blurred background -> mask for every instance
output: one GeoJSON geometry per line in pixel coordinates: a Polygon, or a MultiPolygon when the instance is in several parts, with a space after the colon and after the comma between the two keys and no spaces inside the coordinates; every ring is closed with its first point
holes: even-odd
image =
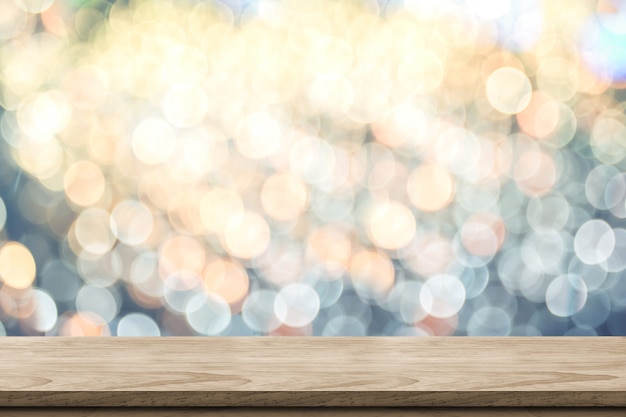
{"type": "Polygon", "coordinates": [[[626,335],[626,1],[506,0],[303,1],[289,0],[0,0],[0,335],[128,336],[181,335],[626,335]]]}

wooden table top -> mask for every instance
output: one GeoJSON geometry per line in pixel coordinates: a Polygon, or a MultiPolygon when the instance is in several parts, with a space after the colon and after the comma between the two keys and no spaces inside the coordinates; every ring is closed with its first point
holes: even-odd
{"type": "Polygon", "coordinates": [[[356,408],[348,407],[293,408],[289,407],[231,408],[146,408],[140,407],[108,408],[89,408],[75,407],[35,408],[1,408],[2,416],[17,417],[623,417],[626,413],[626,408],[601,407],[561,408],[525,408],[521,407],[511,408],[504,407],[486,408],[462,408],[458,407],[450,408],[413,408],[409,407],[395,408],[360,407],[356,408]]]}
{"type": "Polygon", "coordinates": [[[500,406],[538,407],[569,406],[626,406],[626,337],[583,338],[573,337],[478,338],[454,337],[338,337],[332,338],[310,337],[210,337],[116,338],[12,337],[0,339],[0,406],[51,406],[94,407],[145,406],[169,407],[230,406],[270,407],[283,406],[365,406],[378,407],[401,406],[435,407],[500,406]]]}

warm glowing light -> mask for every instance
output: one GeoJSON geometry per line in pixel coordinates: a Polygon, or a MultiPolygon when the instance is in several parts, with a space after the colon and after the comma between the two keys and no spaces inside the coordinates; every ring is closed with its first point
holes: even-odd
{"type": "Polygon", "coordinates": [[[454,179],[444,167],[430,163],[419,166],[412,171],[408,179],[407,186],[407,193],[413,205],[418,209],[425,212],[431,212],[443,209],[451,202],[454,194],[454,179]]]}
{"type": "Polygon", "coordinates": [[[461,230],[461,240],[467,251],[477,256],[486,257],[494,256],[503,244],[506,234],[506,230],[502,221],[498,216],[488,213],[474,215],[467,220],[461,230]]]}
{"type": "Polygon", "coordinates": [[[106,73],[100,68],[93,66],[84,66],[71,71],[66,77],[64,81],[65,91],[74,108],[82,110],[90,110],[102,103],[105,98],[109,85],[109,81],[106,73]]]}
{"type": "Polygon", "coordinates": [[[4,284],[17,289],[24,289],[29,287],[34,281],[36,273],[36,268],[35,261],[29,249],[20,243],[16,242],[7,242],[0,249],[0,278],[4,284]]]}
{"type": "Polygon", "coordinates": [[[370,217],[368,231],[370,237],[375,244],[381,248],[394,250],[399,249],[407,245],[412,239],[416,230],[416,223],[412,212],[404,205],[395,201],[384,202],[374,208],[370,217]]]}
{"type": "Polygon", "coordinates": [[[208,100],[205,93],[197,85],[189,84],[177,84],[170,87],[163,100],[162,106],[166,118],[173,126],[180,127],[190,127],[199,124],[206,115],[208,108],[208,100]]]}
{"type": "Polygon", "coordinates": [[[539,151],[527,151],[520,156],[514,169],[514,176],[517,184],[521,191],[530,196],[540,196],[545,194],[551,190],[557,179],[556,167],[552,158],[546,153],[539,151]]]}
{"type": "Polygon", "coordinates": [[[578,72],[574,63],[563,58],[557,57],[551,57],[542,61],[536,75],[538,87],[545,93],[557,100],[566,101],[573,97],[579,87],[579,79],[578,72]]]}
{"type": "Polygon", "coordinates": [[[144,120],[135,128],[132,138],[132,148],[137,158],[142,162],[149,165],[156,165],[167,161],[173,153],[176,145],[176,139],[175,134],[170,125],[161,119],[157,118],[149,118],[144,120]]]}
{"type": "Polygon", "coordinates": [[[65,95],[59,91],[48,91],[43,93],[34,95],[26,98],[20,105],[17,112],[17,120],[23,132],[36,142],[43,142],[51,139],[56,134],[60,132],[66,127],[70,120],[72,113],[72,108],[65,95]]]}
{"type": "Polygon", "coordinates": [[[445,272],[455,258],[452,249],[452,245],[449,239],[439,233],[431,232],[423,234],[418,234],[415,240],[407,249],[406,259],[409,267],[417,273],[423,276],[431,276],[436,274],[445,272]]]}
{"type": "Polygon", "coordinates": [[[78,313],[74,314],[67,319],[62,326],[60,331],[60,335],[65,336],[110,336],[110,332],[109,328],[103,319],[94,313],[88,312],[78,313]]]}
{"type": "Polygon", "coordinates": [[[534,92],[527,108],[517,114],[517,120],[522,130],[535,138],[542,139],[546,137],[558,127],[560,113],[558,104],[541,92],[534,92]]]}
{"type": "Polygon", "coordinates": [[[92,208],[82,212],[76,220],[74,224],[74,231],[77,243],[85,250],[90,253],[96,255],[103,255],[111,249],[116,241],[115,236],[111,230],[110,225],[110,214],[105,210],[96,208],[92,208]]]}
{"type": "Polygon", "coordinates": [[[251,114],[244,122],[236,139],[237,146],[241,154],[251,159],[260,159],[269,157],[281,148],[283,141],[283,133],[280,123],[274,118],[267,114],[259,112],[251,114]]]}
{"type": "Polygon", "coordinates": [[[432,4],[422,0],[355,2],[250,2],[0,0],[0,334],[160,336],[165,335],[365,335],[372,332],[402,335],[507,335],[624,333],[618,313],[626,308],[625,286],[615,278],[626,269],[626,231],[619,222],[626,217],[626,122],[624,98],[626,67],[624,14],[612,3],[565,5],[564,1],[465,0],[432,4]]]}
{"type": "Polygon", "coordinates": [[[180,279],[185,281],[186,286],[193,287],[197,282],[202,274],[205,263],[206,253],[204,248],[199,241],[191,237],[185,236],[174,236],[161,244],[159,255],[159,266],[161,278],[166,279],[171,275],[178,275],[180,279]]]}
{"type": "Polygon", "coordinates": [[[136,201],[129,200],[120,203],[114,208],[111,214],[111,227],[118,239],[122,242],[132,245],[137,245],[144,242],[150,235],[153,229],[154,223],[152,214],[146,206],[136,201]]]}
{"type": "Polygon", "coordinates": [[[307,250],[307,254],[315,261],[322,263],[332,274],[339,275],[344,271],[347,266],[351,253],[352,245],[350,240],[344,231],[330,226],[318,229],[311,233],[308,239],[307,250]]]}
{"type": "Polygon", "coordinates": [[[414,106],[406,103],[402,103],[392,108],[378,121],[372,124],[372,130],[377,140],[386,145],[392,147],[396,147],[413,143],[418,144],[423,141],[426,130],[426,117],[424,113],[414,106]]]}
{"type": "Polygon", "coordinates": [[[261,202],[266,213],[271,217],[280,221],[287,221],[296,219],[301,215],[307,203],[307,189],[302,181],[297,177],[291,174],[286,173],[284,174],[276,174],[268,178],[264,183],[261,192],[261,202]]]}
{"type": "Polygon", "coordinates": [[[231,219],[235,219],[243,215],[244,208],[241,199],[238,194],[233,191],[223,188],[213,188],[205,193],[201,200],[199,208],[202,221],[208,231],[216,233],[224,233],[226,227],[231,219]]]}
{"type": "Polygon", "coordinates": [[[241,216],[235,217],[230,219],[224,231],[223,245],[230,254],[237,257],[247,259],[255,258],[263,253],[269,244],[271,235],[270,229],[265,219],[257,213],[249,211],[245,211],[241,216]]]}
{"type": "Polygon", "coordinates": [[[358,291],[371,295],[381,295],[390,290],[394,282],[395,277],[395,273],[393,265],[391,261],[387,256],[380,252],[365,250],[358,251],[351,259],[349,270],[352,281],[358,291]]]}
{"type": "Polygon", "coordinates": [[[487,78],[486,85],[486,94],[490,104],[497,110],[505,114],[513,114],[518,113],[527,107],[531,99],[531,84],[527,76],[521,71],[515,68],[509,67],[503,67],[496,70],[487,78]]]}
{"type": "Polygon", "coordinates": [[[354,94],[353,87],[349,81],[342,75],[318,75],[312,82],[308,92],[309,101],[311,106],[316,110],[320,112],[326,112],[337,116],[346,113],[352,105],[354,100],[354,94]]]}
{"type": "MultiPolygon", "coordinates": [[[[63,149],[57,140],[52,139],[43,143],[28,141],[22,142],[19,147],[17,153],[18,160],[23,169],[35,176],[43,181],[52,178],[58,173],[62,166],[63,160],[63,149]]],[[[57,187],[48,187],[57,191],[57,187]]],[[[59,189],[63,186],[62,180],[59,189]]]]}
{"type": "Polygon", "coordinates": [[[105,178],[99,166],[90,161],[83,160],[76,162],[69,167],[65,173],[64,178],[64,189],[67,196],[73,203],[82,206],[90,206],[99,201],[105,191],[105,178]]]}
{"type": "Polygon", "coordinates": [[[33,14],[41,13],[45,11],[50,8],[53,4],[55,0],[14,0],[15,3],[23,10],[33,14]]]}
{"type": "Polygon", "coordinates": [[[217,260],[212,262],[205,268],[203,277],[206,291],[220,296],[228,303],[232,306],[242,302],[248,293],[249,283],[248,275],[245,269],[240,265],[234,261],[222,260],[217,260]]]}
{"type": "Polygon", "coordinates": [[[466,2],[471,11],[481,18],[490,19],[496,19],[501,17],[507,13],[510,10],[511,6],[510,0],[466,0],[466,2]]]}
{"type": "Polygon", "coordinates": [[[410,93],[422,94],[431,92],[437,89],[443,80],[444,74],[444,67],[441,61],[437,55],[429,51],[414,51],[402,57],[398,67],[398,81],[410,93]]]}

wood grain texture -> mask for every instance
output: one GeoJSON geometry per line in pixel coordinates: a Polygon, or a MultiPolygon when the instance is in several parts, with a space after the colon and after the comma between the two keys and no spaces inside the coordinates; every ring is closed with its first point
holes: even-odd
{"type": "Polygon", "coordinates": [[[359,408],[348,407],[334,408],[292,408],[288,407],[276,408],[271,407],[259,408],[126,408],[58,408],[4,408],[0,410],[3,416],[14,417],[623,417],[626,413],[626,408],[597,407],[593,408],[510,408],[503,407],[497,408],[359,408]]]}
{"type": "Polygon", "coordinates": [[[0,406],[69,406],[78,407],[155,406],[159,407],[204,406],[305,406],[439,407],[496,406],[540,407],[561,406],[626,406],[626,337],[571,338],[487,338],[403,337],[331,338],[297,337],[95,338],[29,337],[25,338],[0,338],[0,406]]]}

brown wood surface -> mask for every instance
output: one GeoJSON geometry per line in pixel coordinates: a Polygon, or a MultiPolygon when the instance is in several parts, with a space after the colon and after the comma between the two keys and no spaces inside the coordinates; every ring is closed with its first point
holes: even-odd
{"type": "Polygon", "coordinates": [[[336,417],[478,417],[623,417],[626,413],[626,409],[605,407],[599,408],[492,408],[359,408],[346,407],[336,408],[291,408],[287,407],[277,408],[270,407],[258,408],[58,408],[10,408],[0,409],[3,416],[14,417],[167,417],[336,417]]]}
{"type": "Polygon", "coordinates": [[[298,337],[95,338],[29,337],[25,338],[0,338],[0,406],[63,406],[67,407],[166,406],[373,406],[377,407],[400,406],[438,407],[497,406],[544,407],[561,406],[626,406],[626,337],[573,338],[464,338],[374,337],[358,338],[340,337],[332,338],[298,337]]]}

